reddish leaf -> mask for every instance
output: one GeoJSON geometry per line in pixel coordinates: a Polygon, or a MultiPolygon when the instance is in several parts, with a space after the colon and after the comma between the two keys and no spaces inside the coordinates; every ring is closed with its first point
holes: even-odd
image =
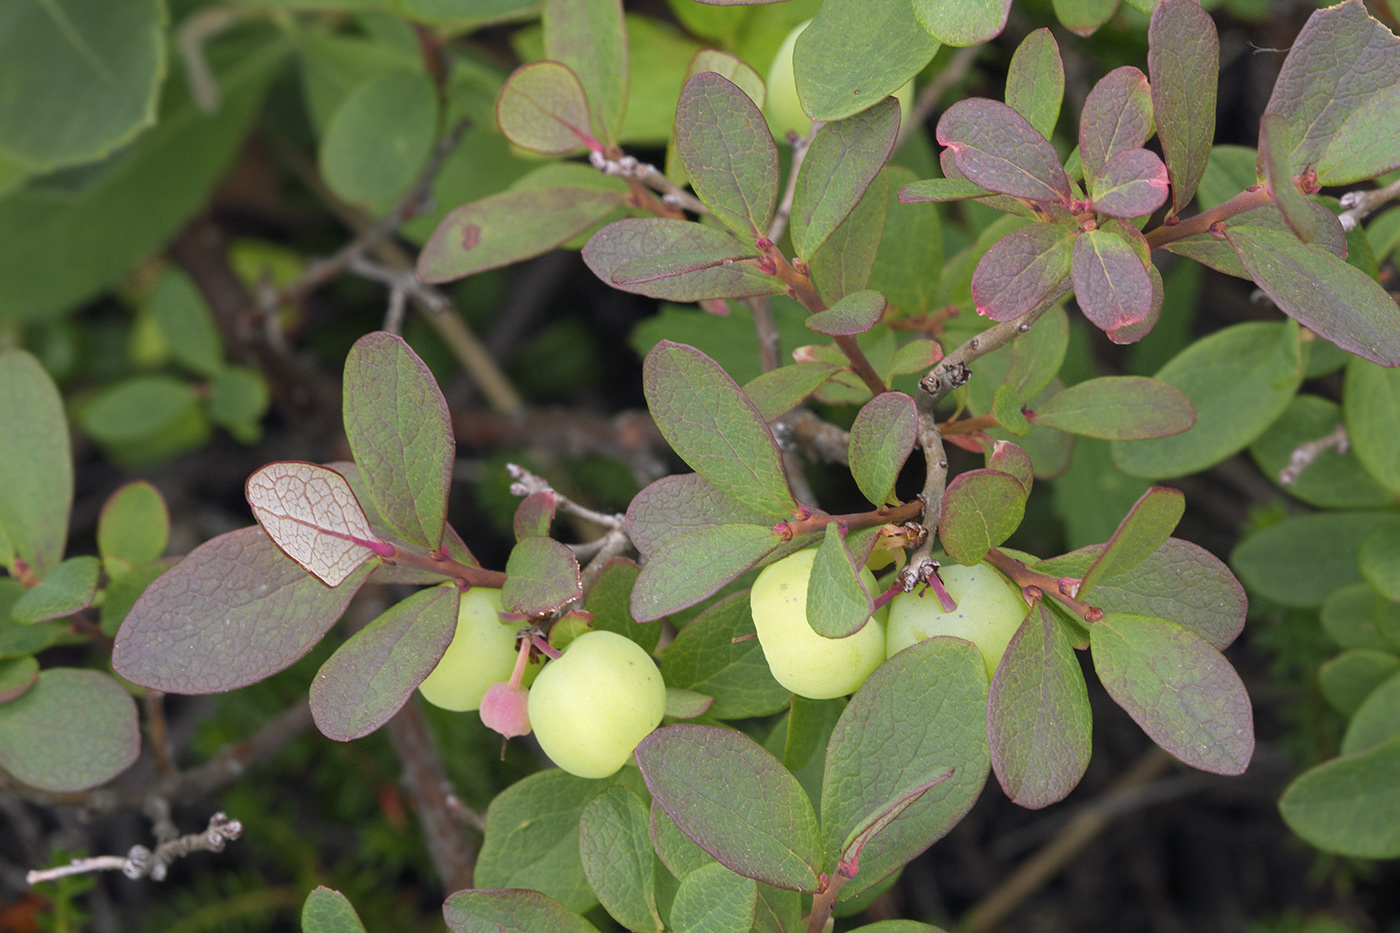
{"type": "Polygon", "coordinates": [[[1142,339],[1155,327],[1159,319],[1165,296],[1165,290],[1161,275],[1154,265],[1149,265],[1147,270],[1152,284],[1152,303],[1147,316],[1141,321],[1105,332],[1110,341],[1121,345],[1130,344],[1142,339]]]}
{"type": "Polygon", "coordinates": [[[1143,320],[1150,312],[1152,304],[1152,283],[1144,263],[1135,250],[1122,238],[1102,229],[1086,231],[1074,241],[1072,278],[1076,300],[1087,318],[1100,329],[1111,331],[1143,320]]]}
{"type": "Polygon", "coordinates": [[[778,153],[765,119],[749,96],[729,80],[711,71],[690,78],[682,89],[676,112],[677,147],[697,195],[721,222],[743,238],[764,236],[775,209],[779,179],[778,153]]]}
{"type": "Polygon", "coordinates": [[[1153,12],[1149,32],[1148,66],[1155,122],[1172,186],[1173,215],[1187,207],[1205,171],[1216,129],[1216,107],[1219,66],[1219,43],[1213,19],[1195,0],[1162,0],[1153,12]]]}
{"type": "Polygon", "coordinates": [[[192,694],[224,692],[254,683],[281,671],[305,655],[335,623],[370,571],[363,565],[337,587],[328,588],[285,556],[258,526],[227,533],[204,543],[150,585],[128,614],[117,635],[112,657],[116,673],[138,684],[168,692],[192,694]]]}
{"type": "Polygon", "coordinates": [[[1033,486],[1034,479],[1032,462],[1028,454],[1020,447],[1012,442],[1004,440],[996,440],[986,458],[987,468],[1010,474],[1017,479],[1029,494],[1033,486]]]}
{"type": "Polygon", "coordinates": [[[982,257],[972,277],[970,290],[978,312],[996,321],[1009,321],[1060,299],[1067,291],[1075,240],[1079,233],[1078,228],[1056,224],[1029,224],[1015,230],[998,240],[982,257]]]}
{"type": "Polygon", "coordinates": [[[1077,593],[1081,599],[1098,583],[1118,576],[1136,567],[1162,547],[1167,541],[1184,513],[1185,499],[1181,491],[1168,487],[1151,487],[1139,498],[1083,577],[1077,593]]]}
{"type": "Polygon", "coordinates": [[[1130,219],[1149,215],[1166,200],[1168,181],[1166,167],[1155,154],[1143,149],[1132,149],[1117,153],[1108,160],[1091,186],[1093,210],[1110,216],[1130,219]]]}
{"type": "Polygon", "coordinates": [[[591,133],[591,117],[586,97],[577,77],[567,66],[555,61],[537,61],[521,66],[505,81],[496,101],[496,119],[503,135],[517,146],[547,155],[562,155],[584,148],[601,149],[601,145],[591,133]]]}
{"type": "MultiPolygon", "coordinates": [[[[1228,241],[1208,233],[1194,235],[1166,244],[1164,248],[1179,255],[1186,256],[1223,273],[1247,280],[1252,278],[1228,241]]],[[[1309,246],[1325,250],[1340,259],[1347,257],[1346,235],[1336,215],[1324,205],[1309,200],[1309,206],[1317,222],[1317,235],[1309,246]]],[[[1276,204],[1270,203],[1237,216],[1229,222],[1234,226],[1262,227],[1292,232],[1276,204]]]]}
{"type": "Polygon", "coordinates": [[[1086,98],[1079,129],[1080,153],[1087,179],[1091,184],[1100,176],[1107,161],[1119,152],[1141,148],[1152,131],[1152,102],[1148,80],[1137,67],[1123,66],[1112,71],[1097,83],[1086,98]]]}
{"type": "Polygon", "coordinates": [[[648,485],[632,500],[627,513],[627,528],[629,536],[641,554],[649,559],[670,540],[689,531],[722,525],[763,524],[772,522],[772,516],[746,506],[719,490],[698,474],[682,474],[664,477],[648,485]]]}
{"type": "Polygon", "coordinates": [[[980,469],[960,473],[945,489],[938,529],[939,538],[947,554],[962,565],[972,566],[980,562],[991,548],[1004,542],[1020,525],[1029,491],[1015,477],[997,470],[980,469]]]}
{"type": "Polygon", "coordinates": [[[583,259],[600,279],[623,290],[674,301],[697,301],[714,298],[739,298],[777,293],[784,289],[782,282],[746,261],[758,256],[753,247],[746,247],[724,231],[692,222],[657,218],[632,218],[610,224],[593,235],[583,249],[583,259]]]}
{"type": "Polygon", "coordinates": [[[1003,103],[974,97],[960,101],[947,110],[937,125],[937,141],[953,151],[957,167],[965,178],[991,191],[1032,200],[1067,204],[1070,199],[1070,185],[1053,146],[1018,113],[1003,103]]]}
{"type": "Polygon", "coordinates": [[[614,143],[621,128],[627,104],[630,74],[627,34],[621,0],[545,0],[542,11],[544,58],[561,62],[571,69],[587,92],[594,118],[594,134],[605,142],[614,143]]]}
{"type": "Polygon", "coordinates": [[[337,586],[357,568],[381,549],[382,543],[377,541],[365,515],[344,477],[332,470],[314,464],[298,462],[281,462],[266,465],[247,479],[245,493],[255,517],[266,533],[285,554],[328,586],[337,586]]]}
{"type": "Polygon", "coordinates": [[[550,526],[555,516],[558,498],[557,494],[552,490],[543,490],[525,497],[517,508],[513,521],[513,530],[518,541],[528,537],[548,537],[550,526]]]}
{"type": "Polygon", "coordinates": [[[561,543],[546,537],[529,537],[519,541],[512,550],[506,566],[507,579],[502,591],[502,600],[506,609],[532,615],[554,611],[582,594],[579,567],[572,550],[561,543]]]}

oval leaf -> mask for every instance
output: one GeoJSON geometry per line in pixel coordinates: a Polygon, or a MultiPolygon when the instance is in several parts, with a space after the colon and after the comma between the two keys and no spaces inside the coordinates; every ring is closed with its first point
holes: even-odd
{"type": "Polygon", "coordinates": [[[913,6],[916,17],[931,36],[948,46],[970,46],[986,42],[998,35],[1005,26],[1010,6],[1010,0],[914,0],[913,6]]]}
{"type": "Polygon", "coordinates": [[[863,628],[870,619],[874,604],[837,523],[831,522],[825,526],[823,540],[815,557],[808,583],[806,602],[808,623],[817,634],[834,639],[848,637],[863,628]]]}
{"type": "Polygon", "coordinates": [[[765,119],[752,100],[728,79],[710,71],[692,77],[683,86],[676,111],[676,136],[679,153],[697,195],[719,220],[744,239],[765,236],[776,204],[779,180],[778,153],[765,119]]]}
{"type": "Polygon", "coordinates": [[[16,600],[10,610],[10,615],[15,621],[30,624],[64,617],[84,609],[91,605],[96,594],[102,562],[91,556],[78,556],[65,560],[50,572],[38,586],[26,592],[16,600]]]}
{"type": "Polygon", "coordinates": [[[443,914],[450,933],[500,933],[503,929],[531,933],[598,933],[597,929],[583,917],[546,895],[534,890],[465,890],[452,895],[443,903],[443,914]]]}
{"type": "Polygon", "coordinates": [[[1092,210],[1114,217],[1130,219],[1149,215],[1165,202],[1169,182],[1166,169],[1160,158],[1146,149],[1132,149],[1119,152],[1109,158],[1092,184],[1092,210]]]}
{"type": "Polygon", "coordinates": [[[377,552],[377,541],[364,512],[345,478],[334,471],[314,464],[297,462],[280,462],[267,465],[250,476],[246,483],[245,494],[255,517],[266,533],[285,554],[328,586],[335,587],[377,552]]]}
{"type": "Polygon", "coordinates": [[[432,81],[423,71],[397,70],[366,80],[354,88],[337,108],[321,140],[319,156],[321,173],[327,184],[339,197],[355,203],[375,205],[387,202],[411,185],[432,153],[438,122],[438,97],[432,81]]]}
{"type": "Polygon", "coordinates": [[[1076,300],[1089,321],[1104,331],[1112,332],[1143,320],[1150,314],[1153,304],[1153,290],[1152,281],[1143,259],[1133,247],[1121,237],[1102,228],[1083,233],[1075,240],[1073,249],[1072,278],[1076,300]]]}
{"type": "Polygon", "coordinates": [[[1086,179],[1092,186],[1101,178],[1106,163],[1118,153],[1141,148],[1149,137],[1153,124],[1150,83],[1138,68],[1123,66],[1110,72],[1096,84],[1087,96],[1081,116],[1079,132],[1080,152],[1086,179]]]}
{"type": "Polygon", "coordinates": [[[1165,544],[1184,513],[1186,497],[1178,490],[1167,487],[1152,487],[1140,497],[1118,527],[1093,564],[1084,575],[1077,594],[1081,599],[1096,583],[1116,577],[1135,567],[1165,544]]]}
{"type": "Polygon", "coordinates": [[[852,336],[867,332],[879,323],[887,307],[886,299],[877,291],[866,290],[847,294],[829,308],[806,319],[805,325],[815,333],[831,336],[852,336]]]}
{"type": "Polygon", "coordinates": [[[978,312],[996,321],[1011,321],[1064,296],[1071,269],[1071,259],[1079,231],[1074,227],[1056,224],[1030,224],[1015,230],[998,240],[980,259],[971,279],[970,291],[978,312]]]}
{"type": "Polygon", "coordinates": [[[739,298],[778,293],[786,288],[776,276],[768,275],[747,261],[757,257],[756,249],[745,246],[724,231],[692,222],[657,218],[632,218],[611,223],[592,236],[582,251],[584,261],[600,279],[623,290],[668,300],[685,302],[721,298],[739,298]]]}
{"type": "Polygon", "coordinates": [[[819,8],[810,25],[798,37],[793,50],[793,70],[800,101],[805,112],[816,120],[835,121],[859,112],[890,95],[911,81],[929,62],[940,46],[919,24],[909,4],[901,2],[872,4],[866,0],[826,0],[819,8]],[[830,54],[833,48],[841,48],[841,55],[830,54]]]}
{"type": "Polygon", "coordinates": [[[141,745],[136,706],[130,694],[112,677],[96,671],[56,668],[40,672],[36,683],[19,697],[0,705],[0,767],[15,779],[34,788],[54,792],[77,792],[101,785],[124,771],[136,760],[141,745]]]}
{"type": "Polygon", "coordinates": [[[1195,0],[1163,0],[1154,8],[1148,34],[1149,47],[1147,59],[1150,78],[1153,114],[1172,188],[1172,214],[1177,214],[1188,205],[1206,169],[1216,128],[1216,106],[1219,70],[1219,41],[1212,17],[1195,0]]]}
{"type": "Polygon", "coordinates": [[[973,566],[980,562],[991,548],[1003,543],[1021,524],[1028,492],[1015,477],[997,470],[980,469],[961,473],[946,487],[938,527],[939,539],[948,555],[965,566],[973,566]]]}
{"type": "Polygon", "coordinates": [[[900,392],[889,392],[879,395],[863,406],[851,428],[849,454],[851,472],[862,493],[873,503],[882,506],[893,501],[895,483],[913,448],[917,431],[917,413],[914,399],[900,392]]]}
{"type": "Polygon", "coordinates": [[[799,258],[810,258],[854,209],[892,152],[900,124],[900,106],[894,98],[886,98],[869,109],[845,119],[826,123],[811,142],[795,183],[791,214],[791,237],[799,258]]]}
{"type": "Polygon", "coordinates": [[[1135,440],[1171,436],[1187,431],[1196,423],[1196,413],[1188,397],[1173,385],[1146,377],[1125,376],[1090,379],[1067,388],[1053,396],[1034,411],[1034,422],[1073,434],[1110,440],[1135,440]]]}
{"type": "Polygon", "coordinates": [[[1400,786],[1393,777],[1400,771],[1400,736],[1362,753],[1336,758],[1306,772],[1290,785],[1279,802],[1280,812],[1290,829],[1310,843],[1326,851],[1362,858],[1386,859],[1400,856],[1400,786]]]}
{"type": "Polygon", "coordinates": [[[1070,197],[1069,182],[1053,146],[1019,114],[1003,103],[974,97],[960,101],[946,111],[937,125],[937,141],[953,151],[957,168],[966,179],[990,191],[1037,201],[1068,204],[1070,197]]]}
{"type": "Polygon", "coordinates": [[[307,898],[303,905],[301,916],[302,933],[365,933],[365,928],[349,900],[342,893],[319,885],[307,898]]]}
{"type": "Polygon", "coordinates": [[[496,102],[496,119],[502,133],[512,143],[525,149],[549,155],[567,154],[582,148],[601,149],[601,145],[591,134],[591,117],[586,97],[577,77],[565,64],[548,60],[527,63],[513,72],[502,87],[496,102]]]}
{"type": "Polygon", "coordinates": [[[1048,28],[1040,28],[1028,34],[1014,53],[1008,71],[1005,94],[1005,103],[1021,114],[1045,139],[1051,139],[1063,102],[1065,79],[1063,63],[1057,42],[1048,28]]]}
{"type": "Polygon", "coordinates": [[[656,905],[650,818],[647,806],[636,793],[626,787],[614,785],[595,797],[583,810],[579,825],[579,847],[584,872],[590,885],[609,914],[628,930],[640,933],[660,933],[663,927],[656,905]]]}
{"type": "Polygon", "coordinates": [[[558,541],[544,537],[529,537],[517,543],[511,551],[506,568],[507,579],[502,591],[502,602],[508,610],[534,615],[553,611],[582,595],[579,566],[572,550],[558,541]]]}
{"type": "Polygon", "coordinates": [[[684,626],[663,655],[660,667],[667,686],[693,691],[715,698],[708,714],[717,719],[734,719],[773,714],[788,707],[791,693],[773,678],[757,638],[738,639],[755,634],[748,592],[744,590],[716,601],[684,626]]]}
{"type": "Polygon", "coordinates": [[[73,496],[73,469],[68,430],[62,402],[54,382],[34,356],[22,350],[7,349],[0,353],[0,398],[7,400],[0,408],[0,437],[6,438],[6,456],[0,457],[0,563],[15,573],[15,558],[22,560],[40,579],[63,559],[73,496]]]}

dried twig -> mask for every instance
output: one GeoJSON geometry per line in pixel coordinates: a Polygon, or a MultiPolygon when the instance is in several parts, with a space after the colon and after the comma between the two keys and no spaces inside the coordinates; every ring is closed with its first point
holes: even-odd
{"type": "Polygon", "coordinates": [[[1347,192],[1341,196],[1340,202],[1344,210],[1339,216],[1343,229],[1349,231],[1356,228],[1367,216],[1386,203],[1400,196],[1400,179],[1380,188],[1347,192]]]}
{"type": "Polygon", "coordinates": [[[771,223],[767,235],[768,239],[777,242],[782,236],[789,222],[798,175],[812,141],[824,123],[814,120],[806,137],[796,137],[794,132],[789,134],[789,140],[792,150],[792,158],[786,186],[771,223]]]}
{"type": "Polygon", "coordinates": [[[416,697],[410,699],[388,723],[388,734],[395,751],[404,768],[404,780],[412,798],[434,867],[446,891],[450,893],[472,887],[476,852],[462,829],[464,806],[453,792],[426,720],[416,697]]]}
{"type": "Polygon", "coordinates": [[[665,204],[684,209],[701,216],[711,215],[710,210],[697,198],[673,182],[653,165],[641,161],[628,154],[614,160],[598,150],[590,154],[590,163],[603,174],[639,181],[662,194],[661,201],[665,204]]]}
{"type": "Polygon", "coordinates": [[[74,875],[100,871],[119,870],[132,881],[148,876],[155,881],[163,881],[167,875],[168,866],[177,859],[199,851],[219,852],[223,850],[227,841],[239,839],[243,830],[242,824],[219,811],[210,818],[207,828],[200,833],[174,837],[159,843],[154,851],[142,845],[133,846],[125,857],[115,856],[102,856],[73,860],[69,865],[29,872],[25,878],[30,885],[74,875]]]}
{"type": "Polygon", "coordinates": [[[1289,465],[1279,472],[1280,485],[1289,486],[1296,484],[1302,472],[1323,453],[1329,450],[1335,450],[1339,453],[1345,453],[1349,446],[1349,437],[1345,423],[1339,423],[1331,432],[1321,438],[1300,445],[1291,453],[1289,465]]]}

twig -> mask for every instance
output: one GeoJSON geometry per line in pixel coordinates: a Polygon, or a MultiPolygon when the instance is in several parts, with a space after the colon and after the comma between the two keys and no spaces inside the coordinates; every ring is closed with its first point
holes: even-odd
{"type": "Polygon", "coordinates": [[[786,186],[767,233],[767,238],[775,242],[781,238],[789,222],[796,185],[800,170],[812,141],[824,123],[820,121],[813,121],[808,133],[805,137],[796,137],[794,133],[790,135],[790,143],[792,150],[792,157],[786,186]]]}
{"type": "Polygon", "coordinates": [[[221,93],[218,82],[205,54],[205,47],[208,42],[249,16],[257,15],[257,11],[229,6],[219,6],[201,10],[186,17],[176,31],[175,46],[180,56],[191,95],[199,109],[206,114],[214,114],[219,109],[221,93]]]}
{"type": "Polygon", "coordinates": [[[920,381],[921,392],[928,394],[935,405],[953,390],[966,383],[970,375],[968,365],[982,356],[1005,345],[1015,338],[1027,333],[1033,324],[1051,305],[1047,304],[1011,321],[1001,322],[970,338],[962,345],[939,361],[920,381]]]}
{"type": "Polygon", "coordinates": [[[780,355],[781,347],[780,335],[775,324],[771,302],[768,296],[758,296],[745,299],[745,302],[751,310],[757,336],[761,368],[763,372],[770,372],[780,367],[781,361],[780,355]]]}
{"type": "Polygon", "coordinates": [[[848,465],[850,433],[822,419],[809,409],[799,408],[790,414],[785,421],[792,433],[794,442],[811,458],[842,465],[848,465]]]}
{"type": "Polygon", "coordinates": [[[1349,446],[1349,437],[1345,423],[1339,423],[1330,433],[1321,438],[1300,445],[1291,453],[1289,465],[1279,472],[1280,485],[1289,486],[1296,484],[1302,472],[1323,453],[1329,450],[1335,450],[1339,453],[1345,453],[1349,446]]]}
{"type": "Polygon", "coordinates": [[[968,73],[980,50],[981,46],[970,46],[959,49],[945,67],[919,94],[907,122],[901,125],[894,146],[894,151],[898,151],[915,129],[922,126],[929,118],[945,94],[968,73]]]}
{"type": "Polygon", "coordinates": [[[545,480],[519,465],[510,463],[506,468],[513,481],[509,491],[514,495],[523,498],[537,492],[552,492],[555,496],[560,510],[585,520],[612,530],[625,530],[625,516],[621,514],[604,514],[581,505],[556,490],[545,480]]]}
{"type": "Polygon", "coordinates": [[[1341,196],[1340,203],[1344,209],[1338,218],[1344,230],[1349,231],[1356,228],[1366,217],[1387,202],[1400,196],[1400,178],[1381,188],[1347,192],[1341,196]]]}
{"type": "Polygon", "coordinates": [[[164,692],[151,691],[141,699],[145,710],[148,733],[156,772],[163,777],[176,773],[173,750],[168,732],[164,709],[164,692]]]}
{"type": "Polygon", "coordinates": [[[142,845],[133,846],[125,857],[115,856],[102,856],[73,860],[69,865],[29,872],[25,879],[32,885],[64,877],[98,871],[119,870],[132,881],[148,876],[155,881],[163,881],[167,875],[168,867],[176,859],[200,851],[219,852],[223,850],[227,841],[239,839],[243,832],[242,823],[219,811],[210,818],[207,828],[200,833],[174,837],[159,843],[154,851],[142,845]]]}
{"type": "Polygon", "coordinates": [[[404,768],[404,780],[412,798],[434,867],[448,893],[472,887],[475,857],[474,848],[462,831],[460,812],[463,806],[451,788],[426,720],[416,698],[411,698],[388,723],[388,734],[397,755],[404,768]]]}
{"type": "Polygon", "coordinates": [[[711,216],[711,211],[697,198],[673,182],[652,164],[642,162],[629,154],[616,159],[610,158],[602,152],[595,150],[590,153],[590,164],[603,174],[641,182],[662,194],[661,200],[663,204],[684,209],[701,216],[711,216]]]}

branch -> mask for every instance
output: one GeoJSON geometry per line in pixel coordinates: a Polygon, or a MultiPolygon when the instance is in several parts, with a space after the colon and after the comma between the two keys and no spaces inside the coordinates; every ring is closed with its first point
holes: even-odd
{"type": "Polygon", "coordinates": [[[1291,453],[1289,465],[1280,471],[1278,478],[1281,485],[1288,486],[1296,484],[1302,472],[1324,452],[1335,449],[1340,453],[1345,453],[1349,446],[1349,437],[1345,422],[1338,424],[1333,431],[1321,438],[1300,445],[1291,453]]]}
{"type": "MultiPolygon", "coordinates": [[[[1099,621],[1103,616],[1102,610],[1078,599],[1061,580],[1030,569],[1022,562],[993,547],[984,558],[986,562],[1024,589],[1033,588],[1061,603],[1087,622],[1091,623],[1099,621]]],[[[1074,588],[1079,589],[1076,581],[1074,588]]]]}
{"type": "Polygon", "coordinates": [[[921,393],[928,394],[934,406],[955,389],[966,383],[970,377],[968,365],[982,356],[1005,345],[1015,338],[1027,333],[1036,320],[1051,306],[1047,304],[1011,321],[1001,322],[974,336],[937,363],[920,381],[921,393]]]}
{"type": "MultiPolygon", "coordinates": [[[[686,210],[701,216],[711,216],[709,209],[697,198],[673,182],[654,166],[627,155],[614,159],[599,151],[595,150],[590,153],[590,164],[603,174],[640,182],[662,194],[661,202],[665,205],[686,210]]],[[[663,212],[667,216],[671,216],[670,212],[663,212]]]]}
{"type": "Polygon", "coordinates": [[[1275,198],[1266,185],[1255,185],[1225,202],[1199,214],[1173,223],[1166,223],[1147,233],[1145,237],[1150,248],[1155,249],[1188,236],[1210,232],[1213,224],[1272,202],[1275,198]]]}
{"type": "Polygon", "coordinates": [[[404,768],[404,781],[412,798],[434,867],[447,893],[473,887],[475,852],[462,829],[462,804],[453,792],[426,720],[416,697],[412,697],[388,723],[388,734],[395,751],[404,768]]]}
{"type": "Polygon", "coordinates": [[[643,485],[668,472],[666,461],[670,449],[648,412],[643,410],[625,411],[608,418],[584,410],[562,409],[526,409],[510,414],[454,410],[452,414],[454,433],[459,442],[479,450],[501,447],[528,447],[545,449],[565,457],[603,456],[619,460],[626,464],[639,484],[643,485]]]}
{"type": "Polygon", "coordinates": [[[163,881],[167,875],[168,866],[177,859],[199,851],[222,852],[227,841],[239,839],[244,829],[238,820],[231,819],[221,812],[217,812],[210,818],[207,828],[200,833],[181,836],[161,842],[154,851],[142,845],[133,846],[125,857],[103,856],[73,860],[69,865],[43,870],[30,871],[25,878],[32,885],[68,876],[98,871],[119,870],[132,881],[148,876],[155,881],[163,881]]]}
{"type": "Polygon", "coordinates": [[[1389,201],[1400,196],[1400,178],[1381,188],[1348,192],[1342,195],[1340,201],[1344,210],[1339,219],[1344,230],[1349,231],[1356,228],[1368,215],[1389,201]]]}

